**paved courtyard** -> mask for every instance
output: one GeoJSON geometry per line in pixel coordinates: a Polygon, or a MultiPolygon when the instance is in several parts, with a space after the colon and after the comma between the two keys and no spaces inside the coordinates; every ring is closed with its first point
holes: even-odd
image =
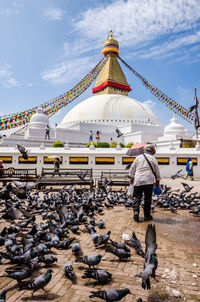
{"type": "MultiPolygon", "coordinates": [[[[79,263],[75,263],[75,257],[72,253],[71,249],[65,250],[52,249],[53,254],[58,257],[58,262],[52,266],[54,272],[51,280],[46,287],[49,293],[46,293],[41,290],[37,291],[31,299],[32,291],[26,290],[18,291],[17,281],[4,277],[0,279],[0,289],[9,288],[7,295],[7,302],[21,301],[45,301],[50,300],[62,302],[72,302],[101,301],[98,299],[89,299],[90,291],[114,288],[114,289],[129,288],[132,294],[126,296],[122,301],[135,301],[140,297],[145,301],[175,301],[179,302],[184,301],[191,302],[196,301],[200,301],[200,217],[195,217],[186,210],[178,210],[177,214],[156,207],[153,217],[153,222],[156,226],[158,247],[157,252],[158,257],[157,282],[151,279],[152,289],[148,291],[141,288],[141,279],[134,276],[143,270],[144,259],[137,255],[134,249],[131,247],[131,260],[119,262],[116,256],[107,252],[102,248],[95,248],[90,235],[86,230],[84,225],[80,225],[80,235],[74,235],[70,230],[69,237],[76,237],[80,242],[84,255],[95,255],[101,253],[103,258],[98,267],[106,270],[112,273],[112,281],[105,285],[92,286],[94,280],[81,278],[87,265],[79,263]],[[72,262],[77,278],[77,282],[73,283],[65,277],[62,269],[62,265],[67,262],[72,262]]],[[[133,214],[132,209],[120,205],[113,208],[105,209],[105,214],[102,216],[95,216],[96,220],[102,218],[105,222],[105,229],[100,230],[96,227],[98,233],[104,234],[111,229],[111,239],[115,241],[122,241],[122,231],[130,235],[134,230],[141,243],[144,250],[146,245],[144,244],[147,222],[143,222],[143,214],[141,211],[141,218],[139,223],[133,221],[133,214]]],[[[163,178],[162,183],[170,186],[175,189],[182,188],[181,179],[172,180],[163,178]]],[[[198,191],[200,194],[200,180],[187,181],[187,183],[194,186],[193,191],[198,191]]],[[[3,259],[0,268],[0,275],[3,275],[5,268],[11,266],[8,260],[3,259]]],[[[34,277],[47,269],[41,265],[39,271],[34,272],[34,277]]],[[[4,219],[0,219],[0,231],[6,223],[4,219]]]]}

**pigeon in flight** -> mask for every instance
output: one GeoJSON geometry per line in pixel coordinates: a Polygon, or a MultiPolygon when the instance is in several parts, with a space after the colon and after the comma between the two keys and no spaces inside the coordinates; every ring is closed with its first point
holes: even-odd
{"type": "Polygon", "coordinates": [[[171,177],[173,180],[181,176],[180,175],[179,173],[183,170],[182,169],[176,172],[176,173],[171,176],[171,177]]]}
{"type": "Polygon", "coordinates": [[[190,187],[188,184],[181,182],[181,183],[183,186],[186,192],[190,192],[192,190],[193,186],[190,187]]]}
{"type": "Polygon", "coordinates": [[[123,134],[117,127],[116,131],[117,135],[117,138],[121,137],[123,134]]]}
{"type": "Polygon", "coordinates": [[[155,252],[157,248],[156,237],[156,232],[155,225],[149,224],[147,227],[145,239],[146,248],[145,253],[145,257],[144,270],[136,276],[142,278],[142,288],[147,290],[151,289],[150,281],[150,277],[153,277],[155,280],[155,272],[157,268],[158,265],[157,256],[155,252]]]}
{"type": "Polygon", "coordinates": [[[84,181],[85,181],[85,178],[88,172],[88,170],[84,171],[82,173],[78,173],[77,175],[79,178],[80,179],[84,181]]]}
{"type": "Polygon", "coordinates": [[[23,158],[24,159],[28,159],[28,153],[29,151],[25,149],[26,148],[22,146],[18,144],[17,143],[17,147],[23,158]]]}

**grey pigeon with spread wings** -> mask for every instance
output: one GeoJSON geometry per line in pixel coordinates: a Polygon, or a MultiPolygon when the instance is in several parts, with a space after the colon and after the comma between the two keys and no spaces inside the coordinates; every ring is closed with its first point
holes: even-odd
{"type": "Polygon", "coordinates": [[[153,277],[155,280],[155,272],[157,268],[158,265],[157,256],[155,252],[157,248],[156,237],[156,232],[155,225],[149,224],[147,227],[146,235],[145,240],[146,247],[145,254],[145,259],[144,270],[136,276],[142,278],[142,288],[145,289],[149,290],[151,287],[150,281],[150,277],[153,277]]]}

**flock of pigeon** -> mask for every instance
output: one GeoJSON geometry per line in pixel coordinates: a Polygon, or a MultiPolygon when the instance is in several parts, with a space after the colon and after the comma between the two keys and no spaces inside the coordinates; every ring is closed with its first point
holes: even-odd
{"type": "Polygon", "coordinates": [[[198,192],[192,192],[193,186],[190,187],[187,183],[181,182],[183,189],[171,190],[171,188],[166,186],[164,188],[162,192],[162,194],[153,196],[154,203],[152,206],[152,210],[154,209],[155,205],[167,210],[169,210],[173,213],[176,214],[178,209],[188,209],[190,213],[198,217],[200,217],[200,196],[198,192]]]}
{"type": "MultiPolygon", "coordinates": [[[[146,230],[145,243],[146,247],[144,252],[135,232],[132,233],[132,238],[126,238],[126,241],[117,242],[112,239],[111,230],[101,235],[98,230],[105,228],[105,223],[102,218],[98,219],[97,215],[103,215],[106,208],[113,208],[114,206],[123,205],[130,207],[132,201],[128,199],[127,194],[121,190],[113,192],[104,183],[101,188],[91,191],[85,188],[79,190],[75,184],[69,188],[65,187],[55,193],[50,188],[43,192],[43,195],[29,183],[13,182],[4,186],[0,192],[0,205],[1,221],[4,220],[6,225],[0,231],[0,265],[6,265],[5,272],[0,278],[10,278],[17,281],[19,291],[21,289],[31,290],[30,297],[38,290],[45,290],[45,286],[49,283],[53,275],[53,266],[56,265],[57,259],[52,251],[59,250],[71,249],[74,258],[74,263],[70,262],[63,263],[63,274],[73,282],[79,282],[73,267],[77,263],[82,263],[86,266],[82,279],[95,279],[95,285],[107,284],[114,278],[110,272],[100,268],[103,254],[108,253],[114,254],[119,261],[126,261],[130,259],[131,255],[134,251],[139,255],[144,258],[144,269],[135,276],[142,279],[141,287],[148,290],[151,288],[151,278],[156,278],[156,271],[158,264],[156,251],[157,247],[156,238],[156,230],[154,224],[149,224],[146,230]],[[79,238],[83,230],[90,233],[91,241],[97,251],[96,255],[85,255],[80,243],[79,238]],[[48,268],[44,273],[40,273],[41,264],[48,268]],[[10,268],[7,264],[11,264],[10,268]]],[[[106,301],[119,301],[132,292],[127,288],[115,289],[111,289],[91,291],[89,298],[99,298],[106,301]]],[[[6,301],[6,294],[10,288],[2,289],[0,296],[0,302],[6,301]]],[[[142,302],[142,298],[137,298],[137,302],[142,302]]]]}

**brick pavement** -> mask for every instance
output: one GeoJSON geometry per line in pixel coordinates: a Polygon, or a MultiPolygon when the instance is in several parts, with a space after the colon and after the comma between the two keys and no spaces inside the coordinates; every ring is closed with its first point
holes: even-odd
{"type": "MultiPolygon", "coordinates": [[[[40,290],[31,298],[31,291],[26,290],[18,291],[17,281],[6,278],[1,278],[0,283],[0,289],[5,288],[12,288],[7,294],[7,302],[18,301],[45,301],[49,300],[63,302],[68,301],[72,302],[101,301],[98,299],[89,299],[90,290],[95,290],[113,288],[117,289],[127,287],[131,290],[131,295],[127,295],[123,300],[128,302],[133,301],[140,297],[145,301],[153,302],[158,301],[188,301],[186,302],[200,301],[200,244],[199,240],[200,230],[200,218],[194,217],[186,211],[180,209],[176,215],[162,209],[156,208],[153,221],[156,225],[158,249],[157,248],[158,262],[157,276],[158,282],[151,280],[152,288],[150,291],[146,291],[141,288],[141,279],[134,276],[143,269],[143,259],[135,253],[134,249],[131,248],[131,260],[127,261],[119,262],[114,254],[106,253],[104,249],[95,249],[89,233],[87,233],[83,225],[80,226],[80,236],[75,235],[80,241],[84,255],[94,255],[100,253],[104,256],[98,267],[109,271],[113,276],[112,281],[107,285],[93,287],[93,279],[81,279],[87,265],[79,263],[75,263],[75,256],[72,255],[71,250],[59,250],[52,248],[52,252],[58,257],[57,265],[53,265],[53,278],[45,288],[50,292],[47,294],[40,290]],[[71,261],[77,276],[77,281],[75,285],[63,275],[62,264],[71,261]]],[[[120,205],[110,209],[105,209],[105,215],[101,216],[96,216],[96,219],[102,218],[105,222],[106,228],[102,230],[98,229],[98,233],[104,234],[107,230],[111,230],[111,239],[115,241],[122,241],[121,236],[123,232],[130,234],[134,230],[142,245],[145,249],[144,243],[146,228],[148,223],[144,222],[137,223],[133,221],[133,214],[132,209],[120,205]]],[[[169,179],[163,179],[162,182],[176,188],[181,187],[180,179],[173,181],[169,179]]],[[[0,275],[4,274],[5,268],[10,266],[5,258],[0,266],[0,275]]],[[[194,185],[195,189],[200,190],[198,181],[190,182],[186,182],[194,185]]],[[[42,266],[39,272],[34,272],[34,275],[43,273],[47,269],[42,266]]],[[[6,224],[5,221],[1,220],[1,229],[6,224]]],[[[70,230],[70,235],[74,235],[70,230]]]]}

